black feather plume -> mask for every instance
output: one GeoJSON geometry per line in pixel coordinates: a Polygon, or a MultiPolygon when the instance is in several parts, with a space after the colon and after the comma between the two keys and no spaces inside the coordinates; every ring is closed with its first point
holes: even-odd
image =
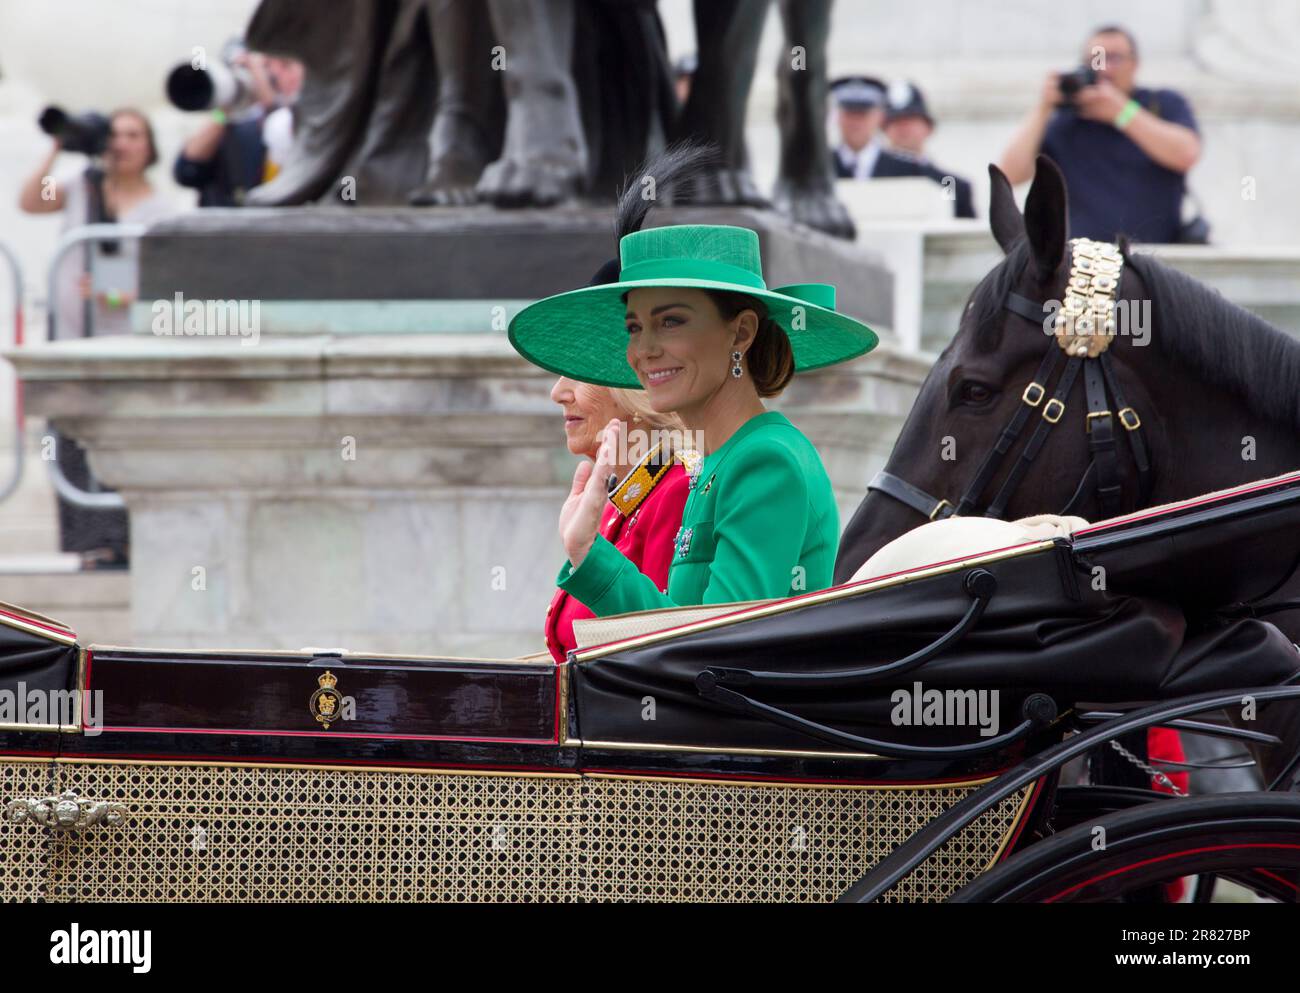
{"type": "Polygon", "coordinates": [[[619,197],[616,215],[616,236],[620,239],[627,234],[640,230],[650,209],[670,192],[673,186],[694,178],[720,159],[717,145],[680,140],[645,161],[636,176],[627,181],[619,197]],[[646,178],[654,179],[655,198],[646,198],[644,191],[646,178]]]}
{"type": "Polygon", "coordinates": [[[618,199],[615,224],[615,252],[613,258],[604,263],[588,282],[587,286],[602,285],[617,282],[620,276],[620,262],[618,242],[624,236],[641,229],[651,207],[670,194],[672,186],[692,179],[719,159],[717,145],[681,141],[671,145],[645,162],[634,177],[627,180],[618,199]],[[644,196],[646,177],[654,179],[654,197],[644,196]]]}

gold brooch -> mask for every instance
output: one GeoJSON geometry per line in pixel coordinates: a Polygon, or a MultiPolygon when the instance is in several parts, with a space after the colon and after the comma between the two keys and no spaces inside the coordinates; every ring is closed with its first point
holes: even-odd
{"type": "Polygon", "coordinates": [[[310,698],[309,707],[316,720],[328,729],[333,721],[337,720],[342,706],[343,699],[336,687],[338,678],[328,670],[318,677],[318,688],[310,698]]]}

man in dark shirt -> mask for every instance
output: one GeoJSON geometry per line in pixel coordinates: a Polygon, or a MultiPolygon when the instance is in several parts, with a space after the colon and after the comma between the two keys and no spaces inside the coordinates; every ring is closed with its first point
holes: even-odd
{"type": "Polygon", "coordinates": [[[879,133],[886,116],[886,87],[879,79],[865,76],[850,76],[834,80],[829,87],[837,108],[837,119],[841,141],[832,151],[832,160],[836,177],[866,179],[901,177],[926,177],[943,186],[945,195],[953,187],[956,216],[974,217],[969,184],[948,175],[920,156],[886,147],[879,133]]]}
{"type": "Polygon", "coordinates": [[[262,182],[266,151],[261,135],[263,116],[231,122],[222,110],[214,111],[212,122],[190,139],[198,150],[191,150],[189,145],[178,155],[173,172],[177,184],[199,190],[198,207],[229,207],[241,205],[247,191],[262,182]],[[210,151],[202,143],[214,143],[216,147],[210,151]]]}
{"type": "Polygon", "coordinates": [[[173,174],[178,184],[199,190],[199,207],[229,207],[242,205],[246,192],[268,179],[268,148],[263,136],[264,123],[277,108],[295,101],[301,82],[301,67],[291,60],[271,57],[255,52],[241,51],[232,57],[232,64],[246,69],[251,103],[237,112],[233,108],[221,107],[211,111],[211,120],[187,139],[174,165],[173,174]]]}
{"type": "Polygon", "coordinates": [[[1097,30],[1088,41],[1083,63],[1096,71],[1096,80],[1067,97],[1061,91],[1061,74],[1051,73],[1045,81],[1038,106],[1027,116],[1004,153],[1000,166],[1014,185],[1032,178],[1035,157],[1040,151],[1055,160],[1068,181],[1071,235],[1112,242],[1121,234],[1137,241],[1164,243],[1178,241],[1186,174],[1198,159],[1202,147],[1193,114],[1186,100],[1173,90],[1136,87],[1137,47],[1131,34],[1117,25],[1097,30]]]}

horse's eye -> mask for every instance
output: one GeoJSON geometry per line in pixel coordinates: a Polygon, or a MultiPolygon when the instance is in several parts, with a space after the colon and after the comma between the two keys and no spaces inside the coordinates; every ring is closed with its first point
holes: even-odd
{"type": "Polygon", "coordinates": [[[983,384],[972,381],[966,381],[961,384],[959,391],[959,399],[961,403],[976,406],[985,404],[993,398],[993,390],[983,384]]]}

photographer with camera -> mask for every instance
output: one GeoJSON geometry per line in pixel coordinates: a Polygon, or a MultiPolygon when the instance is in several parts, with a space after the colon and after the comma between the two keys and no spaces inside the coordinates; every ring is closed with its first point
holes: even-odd
{"type": "MultiPolygon", "coordinates": [[[[41,163],[20,188],[19,209],[33,214],[62,212],[64,231],[87,224],[119,222],[147,224],[175,211],[171,202],[153,186],[146,172],[159,159],[152,127],[143,113],[133,109],[119,109],[106,118],[94,113],[73,117],[52,106],[42,114],[40,124],[53,138],[53,144],[41,163]],[[61,150],[90,156],[91,163],[53,172],[61,150]]],[[[58,278],[59,300],[48,303],[54,311],[55,338],[71,338],[91,334],[122,334],[130,331],[129,309],[136,292],[135,277],[136,243],[128,241],[93,246],[80,259],[75,251],[64,258],[58,278]]]]}
{"type": "Polygon", "coordinates": [[[1182,96],[1169,88],[1156,90],[1135,86],[1138,58],[1135,38],[1123,27],[1108,25],[1094,32],[1087,45],[1084,65],[1072,71],[1048,74],[1037,106],[1029,113],[1004,152],[1000,165],[1013,185],[1033,178],[1035,157],[1040,151],[1055,160],[1068,182],[1070,235],[1111,242],[1122,234],[1134,240],[1153,243],[1204,240],[1204,221],[1193,222],[1203,230],[1198,234],[1181,224],[1182,202],[1186,192],[1185,175],[1200,157],[1201,142],[1190,106],[1182,96]]]}
{"type": "MultiPolygon", "coordinates": [[[[146,172],[159,158],[149,119],[135,109],[119,109],[107,117],[90,113],[74,117],[52,106],[41,115],[40,126],[54,138],[51,149],[20,189],[19,208],[28,213],[62,213],[64,231],[93,223],[149,223],[173,212],[172,204],[151,184],[146,172]],[[90,164],[53,172],[61,150],[90,156],[90,164]]],[[[102,334],[130,333],[130,306],[137,292],[138,243],[131,239],[87,245],[64,256],[56,274],[57,299],[48,301],[54,337],[63,339],[102,334]]],[[[83,568],[125,568],[128,558],[128,528],[126,511],[83,508],[60,498],[58,503],[62,550],[81,554],[83,568]]],[[[92,478],[84,452],[72,439],[57,434],[57,460],[65,476],[81,489],[102,489],[92,478]]]]}
{"type": "Polygon", "coordinates": [[[301,87],[303,73],[300,62],[245,50],[238,41],[227,44],[222,63],[214,69],[199,69],[189,64],[178,67],[168,79],[168,93],[174,104],[184,110],[209,110],[212,119],[186,141],[174,165],[174,176],[179,185],[199,190],[198,207],[239,207],[249,189],[273,178],[286,145],[292,142],[291,107],[301,87]]]}

